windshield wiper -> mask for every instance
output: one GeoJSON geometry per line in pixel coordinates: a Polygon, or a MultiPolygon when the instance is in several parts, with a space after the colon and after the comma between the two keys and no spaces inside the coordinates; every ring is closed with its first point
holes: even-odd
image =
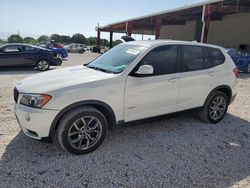
{"type": "Polygon", "coordinates": [[[99,67],[93,66],[88,66],[87,64],[87,67],[95,70],[101,71],[107,73],[113,73],[105,69],[99,67]]]}

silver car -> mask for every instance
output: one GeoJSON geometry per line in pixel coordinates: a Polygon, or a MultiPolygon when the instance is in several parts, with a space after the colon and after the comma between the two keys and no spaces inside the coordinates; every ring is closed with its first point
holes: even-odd
{"type": "Polygon", "coordinates": [[[69,51],[67,52],[78,53],[84,53],[85,49],[84,51],[85,45],[86,44],[82,44],[72,43],[72,44],[65,46],[65,50],[66,49],[69,51]]]}

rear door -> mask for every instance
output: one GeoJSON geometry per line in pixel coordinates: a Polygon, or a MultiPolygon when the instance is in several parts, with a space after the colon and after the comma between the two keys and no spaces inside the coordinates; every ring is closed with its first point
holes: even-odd
{"type": "Polygon", "coordinates": [[[188,45],[181,45],[181,71],[180,78],[180,92],[178,106],[179,111],[193,108],[202,106],[205,100],[208,95],[217,84],[216,68],[212,66],[210,60],[208,51],[204,47],[200,46],[188,45]]]}
{"type": "Polygon", "coordinates": [[[23,60],[22,65],[34,65],[34,61],[35,61],[37,55],[38,55],[37,51],[38,51],[37,49],[31,46],[23,46],[22,50],[20,54],[21,57],[22,55],[23,60]]]}
{"type": "Polygon", "coordinates": [[[179,92],[180,74],[177,70],[178,54],[178,46],[174,45],[168,45],[164,46],[158,47],[149,52],[141,61],[127,78],[125,88],[125,99],[124,104],[125,118],[125,122],[155,116],[173,112],[177,111],[177,104],[179,92]],[[141,77],[136,76],[135,73],[141,65],[151,65],[154,69],[154,74],[141,77]]]}

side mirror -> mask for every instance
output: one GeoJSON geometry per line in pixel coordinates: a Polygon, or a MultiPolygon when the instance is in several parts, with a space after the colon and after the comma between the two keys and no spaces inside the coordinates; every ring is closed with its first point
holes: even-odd
{"type": "Polygon", "coordinates": [[[154,72],[153,67],[150,65],[143,65],[139,67],[139,68],[135,73],[135,74],[140,75],[152,75],[154,72]]]}

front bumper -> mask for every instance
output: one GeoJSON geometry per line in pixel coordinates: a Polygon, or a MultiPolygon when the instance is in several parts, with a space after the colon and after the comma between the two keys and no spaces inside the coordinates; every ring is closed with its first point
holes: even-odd
{"type": "Polygon", "coordinates": [[[62,63],[62,59],[61,58],[56,56],[57,57],[55,57],[50,61],[50,65],[56,66],[60,66],[62,63]]]}
{"type": "Polygon", "coordinates": [[[14,107],[14,111],[18,122],[23,132],[28,136],[34,139],[36,139],[40,140],[45,137],[49,137],[50,128],[54,119],[59,112],[60,111],[52,110],[48,110],[32,108],[27,106],[22,105],[17,103],[14,107]]]}

